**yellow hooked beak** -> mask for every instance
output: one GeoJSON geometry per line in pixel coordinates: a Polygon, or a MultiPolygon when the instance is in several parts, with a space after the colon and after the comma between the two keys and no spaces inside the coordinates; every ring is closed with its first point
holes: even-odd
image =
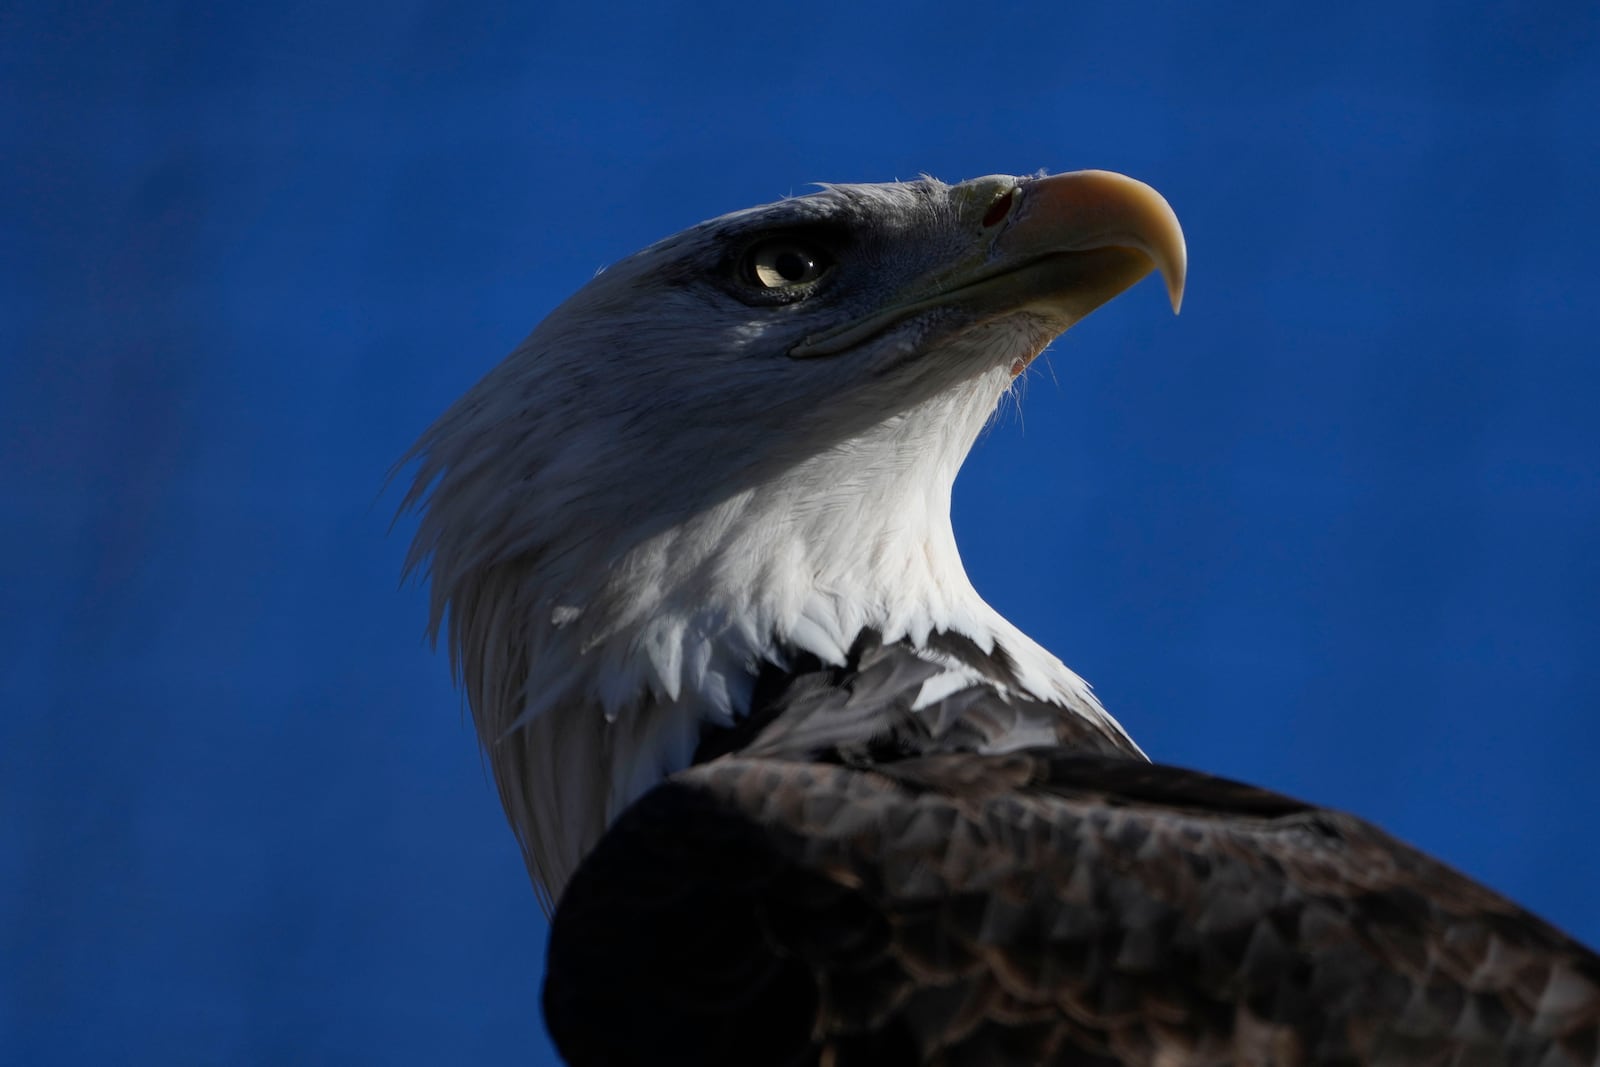
{"type": "Polygon", "coordinates": [[[1113,172],[1089,170],[1033,179],[982,177],[949,190],[961,213],[979,230],[978,254],[920,287],[919,294],[851,323],[808,338],[789,352],[798,359],[836,355],[909,317],[934,308],[961,308],[978,321],[1029,311],[1067,328],[1156,269],[1163,274],[1174,313],[1181,305],[1186,269],[1186,246],[1178,219],[1164,198],[1147,184],[1113,172]]]}

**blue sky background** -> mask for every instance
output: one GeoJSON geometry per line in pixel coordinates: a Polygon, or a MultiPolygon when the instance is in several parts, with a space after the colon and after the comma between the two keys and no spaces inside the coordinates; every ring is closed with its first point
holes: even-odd
{"type": "Polygon", "coordinates": [[[390,533],[384,471],[432,418],[600,266],[694,221],[832,181],[1112,167],[1156,184],[1183,218],[1193,259],[1184,315],[1174,320],[1148,282],[1075,329],[1033,378],[1023,408],[982,439],[958,486],[956,526],[979,590],[1083,674],[1154,757],[1241,777],[1366,815],[1600,944],[1600,378],[1595,321],[1600,271],[1600,6],[1572,3],[702,5],[23,3],[0,4],[0,1062],[23,1064],[401,1064],[550,1062],[536,1001],[546,931],[439,656],[423,644],[423,592],[395,586],[410,522],[390,533]]]}

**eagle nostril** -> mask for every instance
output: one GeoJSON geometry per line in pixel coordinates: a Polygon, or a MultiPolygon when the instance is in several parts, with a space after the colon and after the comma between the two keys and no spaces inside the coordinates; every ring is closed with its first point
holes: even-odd
{"type": "Polygon", "coordinates": [[[994,226],[1006,217],[1009,212],[1015,193],[1015,189],[1008,190],[991,205],[982,220],[982,225],[986,228],[994,226]]]}

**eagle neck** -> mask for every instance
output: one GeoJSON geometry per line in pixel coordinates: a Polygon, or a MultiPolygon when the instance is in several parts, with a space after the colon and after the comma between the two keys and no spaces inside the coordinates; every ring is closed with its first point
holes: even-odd
{"type": "MultiPolygon", "coordinates": [[[[1083,681],[1004,619],[973,588],[960,557],[949,513],[955,476],[1010,378],[1002,372],[983,375],[777,470],[638,540],[604,567],[586,565],[566,571],[604,575],[596,586],[553,590],[529,573],[521,609],[506,618],[520,637],[503,662],[521,669],[507,686],[468,685],[507,809],[521,836],[535,879],[554,895],[608,824],[633,800],[674,772],[690,765],[705,730],[732,726],[749,712],[755,680],[767,668],[787,669],[798,655],[842,667],[858,637],[869,631],[886,643],[927,650],[938,635],[959,635],[987,654],[999,650],[1014,667],[1014,692],[1095,719],[1105,717],[1083,681]]],[[[953,663],[926,682],[925,698],[938,699],[972,680],[961,664],[953,663]]],[[[599,551],[575,544],[569,552],[599,551]]]]}

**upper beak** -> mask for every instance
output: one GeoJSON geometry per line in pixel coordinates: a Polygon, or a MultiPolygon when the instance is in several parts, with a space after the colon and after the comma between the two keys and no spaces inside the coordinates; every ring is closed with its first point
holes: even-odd
{"type": "Polygon", "coordinates": [[[1026,181],[1019,187],[1008,225],[993,246],[1005,259],[1021,262],[1060,253],[1123,248],[1137,251],[1148,261],[1139,274],[1104,297],[1109,299],[1155,268],[1162,273],[1174,313],[1181,307],[1186,271],[1186,245],[1178,219],[1167,201],[1150,185],[1111,171],[1086,170],[1026,181]]]}
{"type": "Polygon", "coordinates": [[[1031,311],[1064,330],[1156,269],[1164,275],[1174,313],[1181,306],[1186,270],[1186,247],[1178,219],[1164,198],[1148,185],[1117,173],[1090,170],[1019,181],[998,176],[976,179],[951,189],[951,199],[982,240],[974,255],[924,281],[920,290],[860,319],[811,336],[790,350],[791,357],[806,358],[839,354],[910,317],[934,309],[962,309],[971,324],[1031,311]]]}

